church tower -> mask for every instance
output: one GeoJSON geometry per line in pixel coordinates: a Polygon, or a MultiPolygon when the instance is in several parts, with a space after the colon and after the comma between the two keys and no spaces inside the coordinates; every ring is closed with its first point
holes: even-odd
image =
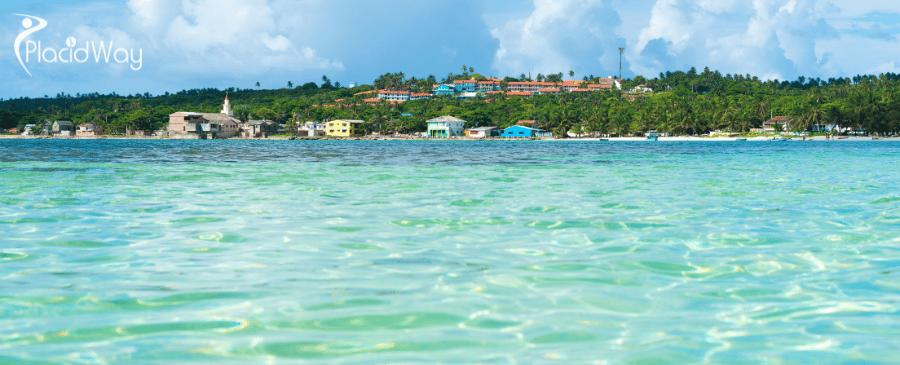
{"type": "Polygon", "coordinates": [[[233,113],[230,104],[229,99],[227,93],[226,95],[222,111],[219,113],[224,114],[225,114],[230,117],[233,117],[233,113]]]}

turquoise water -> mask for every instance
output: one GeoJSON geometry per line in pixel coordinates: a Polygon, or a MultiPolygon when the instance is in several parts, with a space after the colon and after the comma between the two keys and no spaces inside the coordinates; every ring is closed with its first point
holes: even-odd
{"type": "Polygon", "coordinates": [[[288,141],[0,141],[0,363],[69,364],[300,364],[304,363],[361,364],[441,363],[450,364],[699,364],[896,363],[900,357],[900,164],[900,144],[889,142],[731,142],[715,143],[288,141]]]}

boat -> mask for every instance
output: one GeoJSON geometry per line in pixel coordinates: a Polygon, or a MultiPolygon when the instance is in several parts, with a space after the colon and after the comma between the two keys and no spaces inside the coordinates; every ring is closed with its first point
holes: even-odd
{"type": "Polygon", "coordinates": [[[790,138],[786,138],[780,135],[776,135],[770,140],[775,141],[789,141],[792,139],[790,138]]]}
{"type": "Polygon", "coordinates": [[[655,131],[657,130],[650,130],[648,134],[647,132],[647,140],[652,141],[657,141],[659,136],[659,134],[655,131]]]}
{"type": "Polygon", "coordinates": [[[609,140],[604,138],[600,138],[599,141],[609,141],[609,140]]]}
{"type": "Polygon", "coordinates": [[[736,139],[734,140],[736,141],[747,141],[747,138],[738,138],[736,139]]]}

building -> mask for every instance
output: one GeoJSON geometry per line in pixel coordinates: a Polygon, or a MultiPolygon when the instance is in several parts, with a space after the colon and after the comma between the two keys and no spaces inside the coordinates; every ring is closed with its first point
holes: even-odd
{"type": "Polygon", "coordinates": [[[401,102],[410,100],[410,92],[406,91],[379,90],[377,99],[383,99],[388,101],[392,101],[401,102]]]}
{"type": "Polygon", "coordinates": [[[492,80],[488,80],[484,81],[479,81],[476,86],[476,91],[484,93],[485,92],[500,91],[501,87],[500,82],[492,80]]]}
{"type": "Polygon", "coordinates": [[[489,126],[491,127],[481,127],[473,128],[468,130],[468,137],[478,139],[480,139],[499,136],[499,132],[497,127],[489,126]]]}
{"type": "Polygon", "coordinates": [[[777,116],[763,123],[763,131],[766,133],[776,133],[775,124],[780,124],[782,127],[780,131],[783,132],[787,132],[791,130],[791,124],[792,118],[787,116],[777,116]]]}
{"type": "Polygon", "coordinates": [[[451,96],[455,94],[455,90],[453,85],[441,84],[443,85],[435,85],[433,88],[433,95],[436,96],[451,96]]]}
{"type": "Polygon", "coordinates": [[[36,124],[26,124],[22,131],[21,135],[25,136],[30,135],[34,135],[39,131],[36,124]]]}
{"type": "Polygon", "coordinates": [[[360,120],[334,120],[326,122],[325,132],[328,137],[343,137],[360,136],[364,134],[363,125],[364,121],[360,120]]]}
{"type": "Polygon", "coordinates": [[[431,99],[432,95],[433,94],[427,93],[412,93],[414,94],[410,94],[410,96],[409,100],[414,100],[427,99],[431,99]]]}
{"type": "Polygon", "coordinates": [[[97,125],[93,123],[85,123],[77,125],[76,136],[81,137],[98,136],[103,134],[103,128],[101,125],[97,125]]]}
{"type": "Polygon", "coordinates": [[[478,81],[472,79],[470,80],[455,80],[453,83],[456,94],[472,92],[477,92],[478,81]]]}
{"type": "Polygon", "coordinates": [[[427,136],[430,138],[447,138],[463,136],[463,131],[466,121],[452,116],[444,116],[436,118],[427,121],[427,136]]]}
{"type": "Polygon", "coordinates": [[[277,133],[277,127],[276,122],[264,120],[252,120],[241,124],[241,136],[248,138],[264,138],[273,135],[277,133]]]}
{"type": "Polygon", "coordinates": [[[651,93],[654,91],[653,90],[645,85],[641,84],[641,85],[636,86],[629,91],[630,93],[639,94],[644,94],[651,93]]]}
{"type": "Polygon", "coordinates": [[[62,120],[58,120],[53,123],[51,128],[52,134],[56,135],[67,136],[73,135],[75,133],[75,129],[74,125],[72,121],[62,120]]]}
{"type": "Polygon", "coordinates": [[[298,134],[302,136],[303,135],[310,137],[322,136],[326,135],[326,124],[328,123],[323,122],[311,121],[300,125],[298,129],[298,134]]]}
{"type": "Polygon", "coordinates": [[[557,95],[557,96],[561,94],[561,90],[558,88],[544,88],[542,89],[538,89],[536,93],[538,95],[557,95]]]}
{"type": "Polygon", "coordinates": [[[529,92],[533,94],[539,90],[539,89],[555,87],[558,86],[554,83],[550,82],[533,82],[530,81],[526,82],[509,82],[507,85],[507,92],[529,92]]]}
{"type": "Polygon", "coordinates": [[[198,139],[216,139],[229,138],[239,134],[240,130],[241,121],[233,117],[228,96],[226,95],[222,111],[217,113],[178,112],[171,114],[168,129],[169,137],[175,138],[198,139]]]}
{"type": "Polygon", "coordinates": [[[544,137],[552,137],[552,133],[546,131],[542,129],[539,129],[518,125],[504,129],[500,134],[500,137],[507,138],[521,138],[544,137]]]}

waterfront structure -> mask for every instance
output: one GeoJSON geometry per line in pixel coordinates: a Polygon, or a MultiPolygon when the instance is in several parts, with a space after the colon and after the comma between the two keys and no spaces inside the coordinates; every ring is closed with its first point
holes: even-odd
{"type": "Polygon", "coordinates": [[[72,135],[75,131],[74,125],[72,121],[62,120],[56,120],[52,125],[51,129],[53,134],[55,135],[68,136],[72,135]]]}
{"type": "Polygon", "coordinates": [[[782,125],[781,132],[787,132],[791,130],[791,124],[792,118],[787,116],[777,116],[763,123],[763,131],[766,133],[776,133],[775,124],[779,124],[782,125]]]}
{"type": "Polygon", "coordinates": [[[444,116],[436,118],[427,121],[427,136],[430,138],[443,138],[458,137],[463,135],[463,129],[466,121],[452,116],[444,116]]]}
{"type": "Polygon", "coordinates": [[[328,137],[343,137],[360,136],[364,133],[362,125],[365,122],[361,120],[344,120],[334,120],[326,122],[326,128],[325,132],[328,137]]]}
{"type": "Polygon", "coordinates": [[[92,123],[85,123],[77,125],[76,136],[81,137],[87,137],[98,136],[103,134],[103,126],[92,123]]]}
{"type": "Polygon", "coordinates": [[[468,137],[478,139],[482,139],[491,137],[495,137],[499,136],[498,128],[493,126],[486,127],[480,127],[472,128],[468,130],[468,137]]]}
{"type": "Polygon", "coordinates": [[[544,137],[552,137],[552,133],[541,129],[533,128],[520,125],[516,125],[505,129],[500,133],[500,137],[509,138],[521,138],[544,137]]]}
{"type": "Polygon", "coordinates": [[[264,138],[277,133],[277,126],[274,121],[260,120],[252,120],[242,124],[241,129],[241,135],[246,138],[264,138]]]}
{"type": "Polygon", "coordinates": [[[240,130],[241,121],[233,117],[228,96],[226,96],[221,113],[178,112],[171,114],[167,131],[170,138],[183,139],[206,139],[229,138],[239,134],[240,130]]]}
{"type": "Polygon", "coordinates": [[[38,130],[37,125],[35,124],[26,124],[24,128],[22,133],[20,133],[24,136],[37,134],[38,130]]]}
{"type": "Polygon", "coordinates": [[[298,129],[299,135],[305,135],[309,137],[323,136],[326,135],[326,122],[311,121],[300,125],[298,129]]]}

